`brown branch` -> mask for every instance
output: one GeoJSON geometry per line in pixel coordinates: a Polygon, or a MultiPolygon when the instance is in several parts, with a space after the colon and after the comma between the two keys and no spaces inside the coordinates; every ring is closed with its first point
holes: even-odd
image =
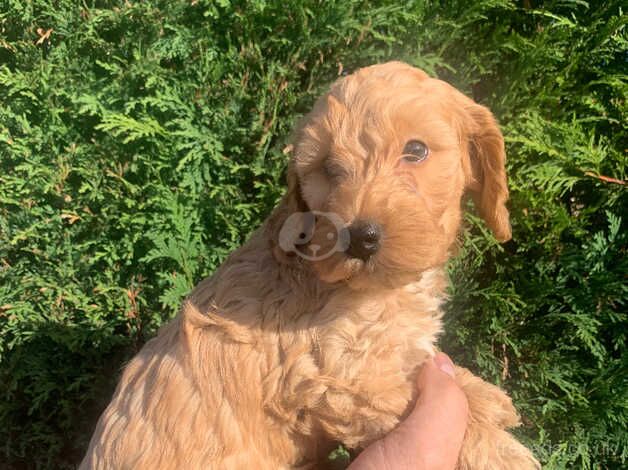
{"type": "Polygon", "coordinates": [[[626,181],[602,175],[599,175],[592,172],[586,171],[585,175],[593,177],[606,182],[611,183],[622,185],[626,185],[626,181]]]}

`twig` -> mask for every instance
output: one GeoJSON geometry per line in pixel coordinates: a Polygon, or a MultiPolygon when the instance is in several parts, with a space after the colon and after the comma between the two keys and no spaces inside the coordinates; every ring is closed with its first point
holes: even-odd
{"type": "Polygon", "coordinates": [[[625,185],[627,181],[617,179],[610,177],[602,175],[598,175],[592,172],[586,171],[585,175],[593,177],[606,182],[613,183],[621,185],[625,185]]]}

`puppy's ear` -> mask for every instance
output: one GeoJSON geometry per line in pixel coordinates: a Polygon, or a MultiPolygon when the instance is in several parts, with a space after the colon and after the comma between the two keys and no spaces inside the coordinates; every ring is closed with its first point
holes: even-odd
{"type": "Polygon", "coordinates": [[[486,108],[473,102],[467,98],[465,109],[467,116],[467,132],[469,155],[469,164],[467,170],[467,187],[481,216],[492,231],[497,240],[503,242],[511,239],[511,228],[509,220],[509,214],[505,204],[508,198],[508,191],[505,167],[505,154],[504,139],[496,121],[491,112],[486,108]]]}
{"type": "Polygon", "coordinates": [[[293,252],[286,252],[280,245],[279,235],[286,221],[291,215],[301,212],[308,212],[308,207],[302,196],[297,174],[294,168],[294,162],[291,158],[287,168],[287,184],[288,188],[282,199],[267,220],[264,230],[267,237],[268,237],[271,249],[277,261],[285,263],[292,261],[294,254],[293,252]]]}

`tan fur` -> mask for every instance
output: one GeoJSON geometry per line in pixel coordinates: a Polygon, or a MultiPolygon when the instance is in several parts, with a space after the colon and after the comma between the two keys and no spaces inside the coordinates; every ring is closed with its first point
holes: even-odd
{"type": "MultiPolygon", "coordinates": [[[[358,450],[395,428],[417,398],[415,380],[418,368],[434,351],[441,324],[440,306],[447,283],[443,269],[460,226],[462,194],[470,191],[483,218],[499,239],[509,238],[503,138],[491,114],[447,84],[405,64],[394,62],[366,68],[336,82],[303,120],[295,134],[287,195],[262,227],[209,278],[202,281],[187,298],[178,317],[159,332],[127,366],[112,401],[100,419],[81,468],[112,469],[220,469],[243,468],[272,469],[325,466],[325,457],[336,440],[358,450]],[[348,258],[343,251],[321,261],[308,261],[282,250],[276,237],[290,214],[309,209],[337,213],[346,223],[365,218],[378,221],[385,231],[380,251],[368,262],[348,258]],[[402,148],[409,139],[420,139],[431,147],[427,161],[412,166],[399,160],[402,148]]],[[[470,420],[459,463],[460,470],[533,469],[538,465],[530,453],[503,429],[518,425],[518,416],[505,392],[458,368],[457,379],[470,401],[470,420]]],[[[317,226],[313,241],[328,243],[317,226]]]]}

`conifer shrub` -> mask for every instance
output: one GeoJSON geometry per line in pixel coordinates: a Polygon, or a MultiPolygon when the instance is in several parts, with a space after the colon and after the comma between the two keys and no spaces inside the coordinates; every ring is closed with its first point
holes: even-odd
{"type": "Polygon", "coordinates": [[[626,75],[628,56],[624,2],[467,0],[448,1],[152,0],[142,1],[0,0],[0,468],[73,468],[82,456],[97,419],[110,398],[123,364],[176,313],[181,300],[197,281],[206,276],[261,223],[284,191],[285,143],[294,124],[335,77],[361,66],[393,59],[404,60],[446,80],[495,111],[506,137],[511,193],[512,242],[499,246],[471,211],[457,257],[449,265],[452,285],[441,346],[458,362],[509,391],[525,420],[518,434],[548,469],[620,469],[628,462],[628,401],[626,211],[626,75]]]}

